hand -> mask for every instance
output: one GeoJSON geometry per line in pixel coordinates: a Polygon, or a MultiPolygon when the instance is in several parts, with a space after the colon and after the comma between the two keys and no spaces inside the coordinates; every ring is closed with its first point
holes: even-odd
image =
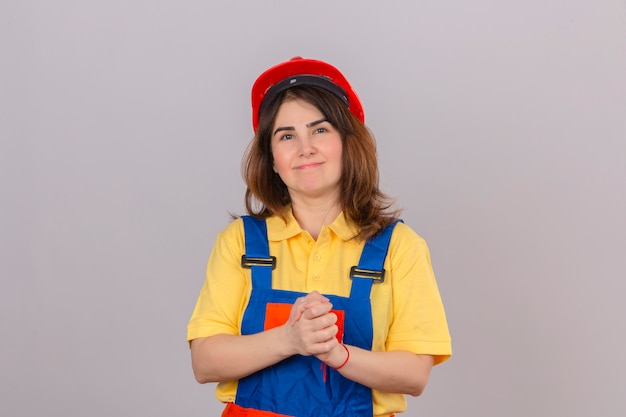
{"type": "Polygon", "coordinates": [[[336,335],[338,330],[336,325],[337,317],[335,314],[330,312],[332,305],[327,298],[315,291],[304,297],[298,298],[292,307],[289,320],[284,326],[288,338],[288,342],[295,353],[307,356],[327,353],[337,345],[336,335]]]}
{"type": "Polygon", "coordinates": [[[321,353],[315,355],[319,360],[325,363],[329,366],[336,369],[342,367],[346,364],[350,357],[348,348],[340,343],[337,343],[333,348],[326,352],[321,353]]]}
{"type": "Polygon", "coordinates": [[[318,292],[314,291],[303,297],[297,299],[292,308],[288,322],[292,327],[300,319],[302,315],[305,310],[312,307],[317,304],[322,303],[330,303],[329,299],[318,292]]]}

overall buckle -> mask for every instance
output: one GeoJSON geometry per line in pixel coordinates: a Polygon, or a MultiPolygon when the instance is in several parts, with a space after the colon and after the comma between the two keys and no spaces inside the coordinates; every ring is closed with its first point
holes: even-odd
{"type": "Polygon", "coordinates": [[[260,257],[247,257],[246,255],[242,255],[241,260],[241,266],[244,268],[250,269],[254,266],[265,266],[263,267],[271,266],[272,270],[276,268],[276,257],[272,256],[266,258],[260,257]]]}
{"type": "Polygon", "coordinates": [[[352,279],[356,278],[363,279],[372,279],[374,282],[381,283],[384,281],[385,273],[385,269],[379,270],[370,270],[358,268],[357,266],[353,266],[350,270],[350,278],[352,279]]]}

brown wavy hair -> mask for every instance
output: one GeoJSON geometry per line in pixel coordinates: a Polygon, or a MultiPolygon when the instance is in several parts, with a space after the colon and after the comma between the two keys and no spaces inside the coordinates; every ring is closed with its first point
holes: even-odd
{"type": "Polygon", "coordinates": [[[394,202],[379,189],[379,174],[375,139],[365,125],[359,121],[335,95],[321,88],[310,86],[295,86],[278,95],[272,102],[265,106],[260,116],[257,132],[245,153],[242,163],[242,174],[247,187],[245,194],[245,203],[247,212],[254,217],[265,218],[275,214],[285,219],[291,200],[286,186],[273,168],[273,158],[271,148],[272,129],[280,106],[283,102],[299,99],[316,106],[328,121],[340,134],[342,141],[342,173],[340,181],[340,203],[346,218],[358,227],[359,232],[356,238],[365,240],[375,235],[398,218],[399,210],[393,208],[394,202]]]}

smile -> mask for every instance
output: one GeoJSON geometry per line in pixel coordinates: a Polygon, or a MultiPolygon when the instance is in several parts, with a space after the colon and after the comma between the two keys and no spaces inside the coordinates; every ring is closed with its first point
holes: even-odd
{"type": "Polygon", "coordinates": [[[317,163],[310,163],[297,166],[295,169],[300,170],[304,170],[318,167],[322,165],[324,163],[320,162],[315,162],[317,163]]]}

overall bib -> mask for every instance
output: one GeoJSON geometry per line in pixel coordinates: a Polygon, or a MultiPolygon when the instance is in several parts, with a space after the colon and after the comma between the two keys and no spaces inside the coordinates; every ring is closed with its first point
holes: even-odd
{"type": "MultiPolygon", "coordinates": [[[[295,355],[238,381],[235,403],[228,405],[223,415],[229,417],[291,416],[300,417],[373,417],[372,393],[370,388],[348,379],[313,356],[295,355]]],[[[306,293],[272,289],[272,271],[276,264],[276,258],[270,256],[265,221],[244,216],[246,254],[242,258],[242,266],[251,269],[252,287],[250,299],[242,320],[242,335],[254,334],[285,323],[288,319],[292,304],[306,293]]],[[[341,343],[371,350],[373,334],[370,293],[373,282],[385,280],[383,265],[395,223],[378,235],[366,242],[358,266],[352,267],[350,274],[352,281],[350,297],[323,294],[329,299],[338,318],[338,338],[341,343]]]]}

